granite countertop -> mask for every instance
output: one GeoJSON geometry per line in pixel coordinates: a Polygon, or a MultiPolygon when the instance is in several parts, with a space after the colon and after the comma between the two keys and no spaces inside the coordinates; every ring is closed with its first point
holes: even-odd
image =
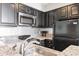
{"type": "MultiPolygon", "coordinates": [[[[55,50],[44,47],[37,45],[33,44],[31,45],[32,47],[30,48],[41,49],[39,50],[43,53],[37,53],[37,51],[34,51],[32,55],[33,56],[57,56],[60,52],[55,50]]],[[[19,54],[18,50],[14,50],[13,51],[12,46],[6,45],[2,46],[0,46],[0,56],[23,56],[19,54]]],[[[27,54],[26,56],[28,56],[27,54]]]]}
{"type": "Polygon", "coordinates": [[[49,51],[49,55],[50,53],[53,53],[53,54],[51,54],[51,56],[79,56],[79,46],[71,45],[61,52],[53,49],[50,49],[45,47],[39,46],[38,45],[34,45],[34,46],[42,49],[46,51],[49,51]],[[54,55],[53,55],[54,54],[54,55]]]}
{"type": "MultiPolygon", "coordinates": [[[[35,48],[35,50],[32,55],[35,56],[79,56],[79,52],[78,54],[79,50],[79,46],[71,45],[61,52],[56,50],[47,48],[39,45],[32,44],[32,47],[30,48],[35,48]],[[38,51],[39,49],[39,53],[38,51]]],[[[20,55],[18,51],[20,51],[18,49],[16,50],[12,49],[13,46],[11,45],[2,45],[4,46],[0,46],[0,56],[23,56],[21,55],[20,55]]],[[[18,46],[18,45],[17,44],[17,46],[18,46]]]]}
{"type": "Polygon", "coordinates": [[[0,56],[21,56],[18,52],[17,50],[13,50],[11,46],[5,45],[4,46],[0,46],[0,56]]]}
{"type": "Polygon", "coordinates": [[[61,51],[63,52],[58,55],[60,56],[79,56],[79,46],[71,45],[68,47],[63,51],[61,51]]]}
{"type": "MultiPolygon", "coordinates": [[[[41,53],[42,56],[56,56],[60,54],[62,52],[52,49],[41,46],[33,44],[33,47],[37,49],[42,50],[40,51],[45,53],[41,53]]],[[[37,54],[37,52],[34,52],[34,54],[39,56],[40,54],[37,54]]]]}
{"type": "Polygon", "coordinates": [[[46,37],[44,36],[39,35],[32,37],[38,39],[43,40],[47,39],[52,40],[53,36],[53,34],[47,34],[46,37]]]}

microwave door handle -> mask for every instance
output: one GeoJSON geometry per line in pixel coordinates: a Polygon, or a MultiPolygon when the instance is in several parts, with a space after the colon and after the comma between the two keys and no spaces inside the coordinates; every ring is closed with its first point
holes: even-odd
{"type": "Polygon", "coordinates": [[[34,24],[32,25],[35,25],[36,21],[36,17],[34,17],[34,24]]]}
{"type": "Polygon", "coordinates": [[[34,25],[36,22],[36,16],[34,19],[34,25]]]}

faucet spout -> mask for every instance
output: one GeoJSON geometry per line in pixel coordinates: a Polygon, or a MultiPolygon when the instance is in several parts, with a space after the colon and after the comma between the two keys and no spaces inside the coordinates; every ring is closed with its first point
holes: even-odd
{"type": "Polygon", "coordinates": [[[20,55],[21,53],[24,57],[26,54],[24,53],[29,51],[27,51],[30,46],[31,45],[35,43],[38,44],[39,44],[41,43],[36,40],[32,40],[29,42],[26,41],[30,39],[28,39],[24,41],[20,46],[20,55]]]}

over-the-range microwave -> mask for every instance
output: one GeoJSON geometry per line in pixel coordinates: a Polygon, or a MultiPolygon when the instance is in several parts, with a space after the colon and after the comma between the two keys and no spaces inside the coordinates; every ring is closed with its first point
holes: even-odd
{"type": "Polygon", "coordinates": [[[36,16],[24,13],[20,12],[17,14],[19,14],[19,18],[18,22],[19,20],[19,25],[30,26],[35,26],[36,20],[36,16]]]}

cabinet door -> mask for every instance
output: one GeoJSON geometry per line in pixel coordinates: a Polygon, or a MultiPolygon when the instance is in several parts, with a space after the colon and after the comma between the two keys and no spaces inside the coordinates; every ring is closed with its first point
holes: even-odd
{"type": "Polygon", "coordinates": [[[53,48],[53,45],[52,40],[49,39],[45,39],[45,47],[52,48],[53,48]]]}
{"type": "Polygon", "coordinates": [[[35,11],[34,14],[36,16],[36,20],[35,27],[40,27],[41,25],[41,16],[40,18],[41,13],[39,11],[35,11]]]}
{"type": "Polygon", "coordinates": [[[34,9],[30,7],[23,4],[19,3],[19,12],[27,13],[33,15],[34,15],[34,9]]]}
{"type": "Polygon", "coordinates": [[[43,12],[39,11],[37,13],[36,25],[36,27],[41,27],[39,28],[45,27],[44,16],[45,16],[43,12]]]}
{"type": "Polygon", "coordinates": [[[45,23],[46,27],[49,27],[49,12],[46,12],[45,15],[45,23]]]}
{"type": "Polygon", "coordinates": [[[46,27],[45,22],[45,13],[43,11],[41,14],[41,27],[44,27],[42,28],[46,27]]]}
{"type": "Polygon", "coordinates": [[[3,3],[1,4],[2,6],[2,16],[1,14],[2,17],[0,21],[0,25],[9,25],[16,26],[17,24],[17,11],[15,10],[17,10],[15,6],[18,6],[16,4],[8,3],[3,3]]]}
{"type": "Polygon", "coordinates": [[[34,9],[29,7],[30,9],[30,14],[33,15],[34,15],[34,9]]]}
{"type": "Polygon", "coordinates": [[[53,24],[54,20],[54,13],[53,12],[49,12],[49,27],[53,27],[53,26],[54,22],[53,24]]]}
{"type": "Polygon", "coordinates": [[[60,8],[60,19],[67,19],[68,15],[66,14],[68,13],[67,10],[67,6],[65,7],[60,8]]]}
{"type": "Polygon", "coordinates": [[[74,18],[79,18],[79,4],[76,3],[76,4],[69,5],[68,8],[68,17],[69,19],[74,18]]]}
{"type": "Polygon", "coordinates": [[[53,27],[54,15],[55,14],[51,11],[50,11],[48,12],[47,12],[45,16],[46,16],[45,19],[45,23],[46,27],[50,27],[48,28],[53,27]]]}
{"type": "Polygon", "coordinates": [[[26,5],[19,3],[19,12],[28,13],[29,13],[29,9],[30,11],[29,7],[26,6],[26,5]]]}
{"type": "Polygon", "coordinates": [[[59,20],[63,20],[68,19],[68,13],[67,15],[68,11],[68,10],[67,6],[60,8],[55,11],[56,13],[56,19],[59,20]]]}

